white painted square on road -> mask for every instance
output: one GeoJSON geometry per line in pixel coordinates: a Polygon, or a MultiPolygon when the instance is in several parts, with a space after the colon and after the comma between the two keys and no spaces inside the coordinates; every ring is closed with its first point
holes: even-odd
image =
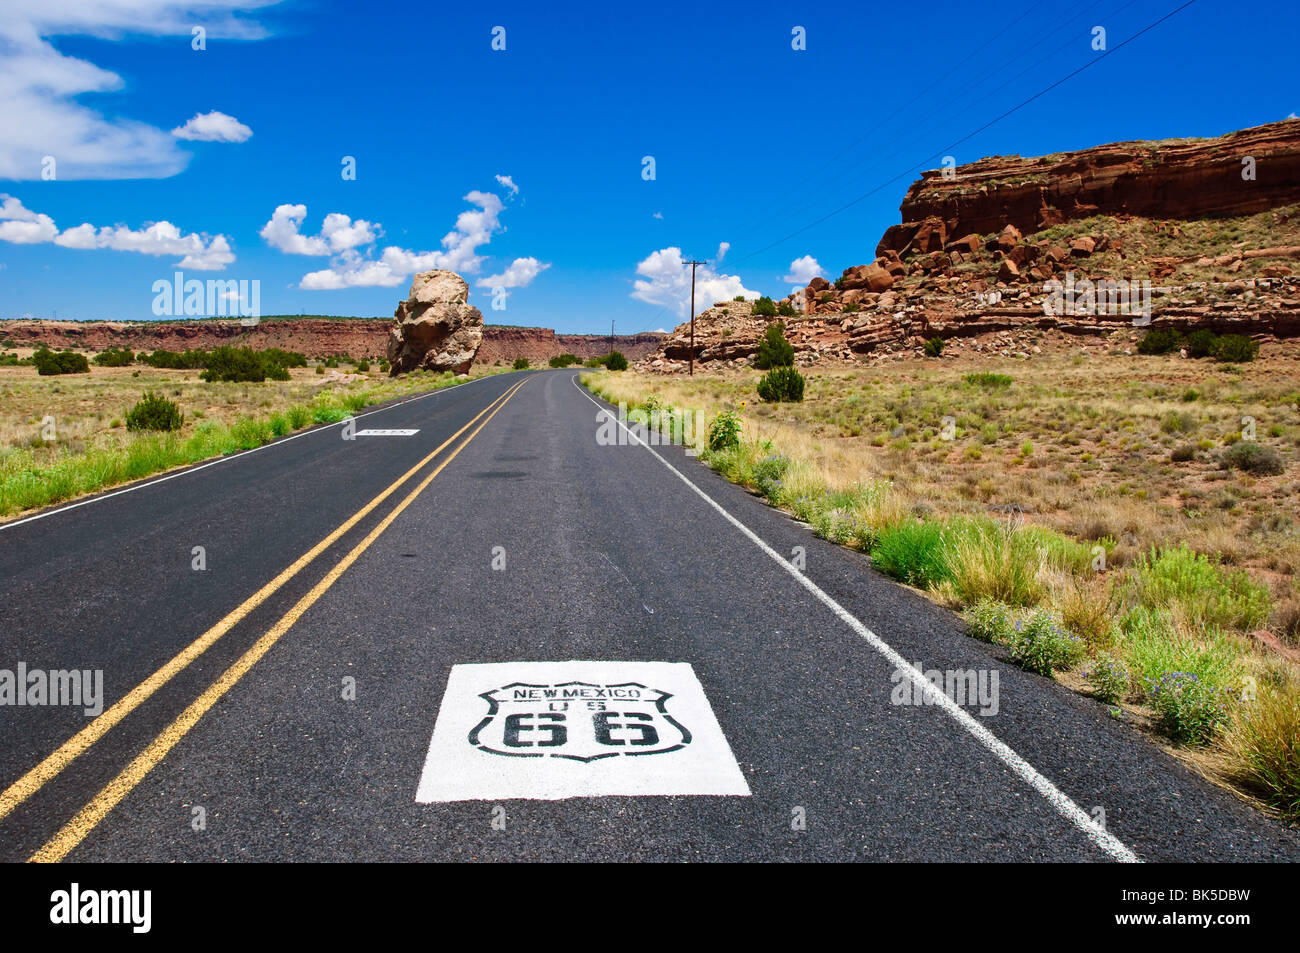
{"type": "Polygon", "coordinates": [[[750,795],[750,791],[690,663],[569,661],[458,664],[450,673],[416,794],[419,803],[477,800],[531,799],[550,800],[618,795],[750,795]]]}
{"type": "Polygon", "coordinates": [[[365,429],[356,431],[355,436],[412,436],[420,431],[417,429],[365,429]]]}

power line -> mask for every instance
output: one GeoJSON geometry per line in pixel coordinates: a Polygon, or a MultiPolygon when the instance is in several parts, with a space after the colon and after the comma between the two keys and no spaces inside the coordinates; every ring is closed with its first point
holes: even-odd
{"type": "Polygon", "coordinates": [[[1087,70],[1193,4],[1197,0],[1188,0],[1181,5],[1140,30],[1119,44],[1106,50],[1101,54],[969,133],[873,188],[808,224],[738,259],[734,264],[739,264],[783,243],[845,211],[937,158],[950,153],[953,149],[1023,108],[1074,77],[1087,70]]]}

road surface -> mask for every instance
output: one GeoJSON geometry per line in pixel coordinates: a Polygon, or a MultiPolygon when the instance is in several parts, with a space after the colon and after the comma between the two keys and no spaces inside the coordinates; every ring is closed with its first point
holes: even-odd
{"type": "Polygon", "coordinates": [[[0,527],[0,669],[102,671],[103,713],[54,704],[0,707],[0,859],[89,861],[460,860],[1278,861],[1300,859],[1300,838],[1187,770],[1094,701],[1006,663],[999,650],[965,636],[958,618],[871,570],[868,558],[825,542],[674,447],[599,443],[601,408],[569,370],[492,376],[365,413],[355,429],[417,432],[343,437],[339,424],[0,527]],[[997,684],[996,698],[953,704],[923,693],[906,663],[997,684]]]}

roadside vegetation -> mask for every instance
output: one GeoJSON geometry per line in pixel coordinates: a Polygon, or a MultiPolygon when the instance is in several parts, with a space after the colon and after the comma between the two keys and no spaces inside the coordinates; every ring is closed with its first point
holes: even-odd
{"type": "Polygon", "coordinates": [[[596,393],[631,410],[702,411],[711,422],[700,459],[805,523],[819,536],[870,554],[875,567],[964,615],[972,635],[1000,646],[1010,661],[1095,697],[1116,716],[1149,731],[1208,776],[1291,818],[1300,818],[1300,398],[1294,356],[1253,363],[1250,370],[1165,357],[1051,354],[1028,359],[888,363],[867,371],[810,372],[803,403],[751,403],[756,374],[697,374],[694,379],[590,373],[583,380],[596,393]]]}
{"type": "Polygon", "coordinates": [[[317,424],[337,422],[373,404],[458,383],[455,374],[422,371],[389,380],[385,361],[373,373],[367,361],[336,357],[313,363],[288,351],[220,348],[207,352],[159,352],[138,356],[115,349],[101,354],[83,371],[56,377],[40,376],[32,355],[0,361],[0,518],[7,518],[202,460],[260,446],[274,439],[317,424]],[[339,371],[340,363],[352,365],[349,374],[339,371]]]}

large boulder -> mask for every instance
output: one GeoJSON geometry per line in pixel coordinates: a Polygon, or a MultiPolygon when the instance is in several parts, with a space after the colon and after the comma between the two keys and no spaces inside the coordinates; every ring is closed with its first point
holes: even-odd
{"type": "Polygon", "coordinates": [[[408,298],[399,304],[395,312],[395,323],[389,335],[387,353],[393,376],[420,368],[461,373],[468,372],[482,342],[484,321],[481,312],[468,304],[469,286],[458,274],[444,269],[416,274],[408,298]]]}

